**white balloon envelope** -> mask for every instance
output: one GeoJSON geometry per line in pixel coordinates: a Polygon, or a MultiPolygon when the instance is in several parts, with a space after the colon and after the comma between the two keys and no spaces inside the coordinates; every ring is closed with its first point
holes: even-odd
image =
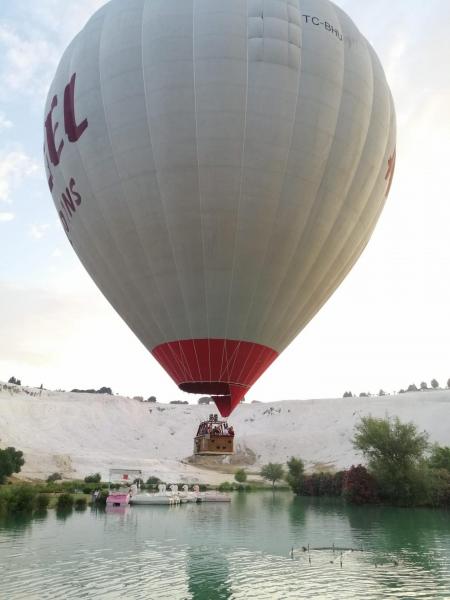
{"type": "Polygon", "coordinates": [[[183,391],[213,395],[223,416],[227,416],[254,382],[321,308],[355,263],[371,236],[391,185],[395,161],[395,111],[381,65],[370,45],[343,11],[327,0],[113,0],[96,12],[66,50],[59,65],[46,102],[44,151],[48,183],[63,227],[80,260],[107,299],[183,391]]]}

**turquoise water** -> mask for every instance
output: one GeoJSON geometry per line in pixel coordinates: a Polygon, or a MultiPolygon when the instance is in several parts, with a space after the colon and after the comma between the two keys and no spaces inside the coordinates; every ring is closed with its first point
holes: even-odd
{"type": "Polygon", "coordinates": [[[111,513],[92,510],[60,514],[51,509],[41,516],[0,521],[0,600],[84,599],[188,599],[197,600],[234,599],[389,599],[450,599],[450,513],[439,510],[348,507],[339,501],[328,501],[293,497],[290,493],[255,492],[247,494],[234,494],[232,504],[191,504],[175,507],[155,506],[128,507],[122,512],[111,513]]]}

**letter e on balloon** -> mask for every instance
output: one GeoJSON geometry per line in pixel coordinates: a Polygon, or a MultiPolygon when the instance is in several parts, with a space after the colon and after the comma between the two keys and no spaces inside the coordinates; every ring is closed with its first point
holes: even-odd
{"type": "MultiPolygon", "coordinates": [[[[64,139],[57,140],[57,131],[60,123],[55,118],[54,111],[58,105],[58,96],[55,94],[52,99],[49,111],[45,120],[45,135],[47,152],[44,145],[44,152],[48,170],[48,182],[51,192],[53,188],[53,175],[51,171],[50,163],[54,166],[58,166],[64,145],[64,139]]],[[[77,142],[88,126],[88,121],[86,117],[77,124],[75,109],[75,91],[76,73],[74,73],[64,90],[64,104],[63,108],[64,118],[64,127],[69,143],[77,142]]]]}

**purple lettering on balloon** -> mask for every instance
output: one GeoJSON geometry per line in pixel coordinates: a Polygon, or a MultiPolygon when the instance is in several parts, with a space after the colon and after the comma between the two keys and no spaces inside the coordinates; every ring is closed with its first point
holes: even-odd
{"type": "Polygon", "coordinates": [[[69,231],[69,229],[67,221],[62,211],[60,210],[58,213],[62,224],[67,234],[69,231]]]}
{"type": "Polygon", "coordinates": [[[53,126],[52,117],[52,112],[56,107],[58,102],[57,100],[57,96],[55,95],[52,100],[50,110],[46,118],[45,123],[47,146],[49,154],[50,160],[55,167],[59,164],[61,152],[64,144],[63,140],[60,141],[58,148],[56,146],[55,136],[59,123],[57,122],[53,126]]]}
{"type": "Polygon", "coordinates": [[[48,171],[49,176],[47,182],[48,180],[48,185],[51,192],[53,189],[53,184],[54,186],[53,179],[53,175],[52,175],[50,166],[47,154],[45,150],[45,143],[44,146],[44,155],[46,164],[48,171]]]}
{"type": "Polygon", "coordinates": [[[65,192],[66,193],[62,193],[62,198],[64,205],[68,212],[70,216],[75,212],[76,208],[71,195],[68,187],[66,187],[65,192]]]}
{"type": "Polygon", "coordinates": [[[81,195],[76,191],[75,187],[76,183],[73,177],[72,177],[69,182],[69,187],[75,201],[75,203],[78,207],[81,203],[81,195]]]}
{"type": "Polygon", "coordinates": [[[64,114],[65,130],[70,142],[76,142],[88,126],[88,121],[86,118],[79,124],[76,123],[74,99],[75,93],[75,85],[76,73],[74,72],[69,83],[65,88],[64,95],[64,114]]]}

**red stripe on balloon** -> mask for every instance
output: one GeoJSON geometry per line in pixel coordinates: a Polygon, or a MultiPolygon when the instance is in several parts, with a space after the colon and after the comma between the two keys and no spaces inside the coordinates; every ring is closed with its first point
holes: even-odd
{"type": "Polygon", "coordinates": [[[199,394],[206,394],[213,397],[223,417],[228,416],[244,396],[249,389],[277,357],[278,353],[273,349],[263,345],[246,341],[218,339],[196,339],[194,340],[179,340],[160,344],[151,351],[153,355],[183,391],[199,394]]]}

